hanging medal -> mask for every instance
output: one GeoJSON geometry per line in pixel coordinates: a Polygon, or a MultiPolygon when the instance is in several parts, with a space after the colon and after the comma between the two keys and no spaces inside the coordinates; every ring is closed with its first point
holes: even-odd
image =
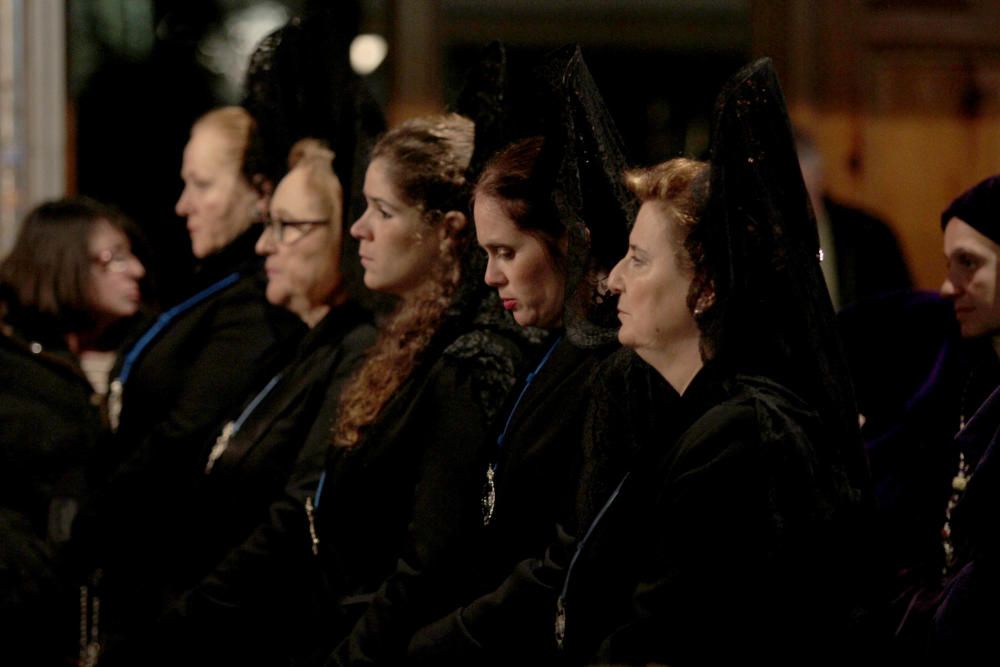
{"type": "MultiPolygon", "coordinates": [[[[497,452],[502,449],[514,416],[521,402],[535,378],[547,362],[563,338],[559,335],[554,341],[535,369],[527,375],[524,385],[509,414],[503,430],[497,439],[497,452]]],[[[496,485],[495,480],[497,464],[495,460],[489,464],[486,473],[486,479],[483,489],[481,504],[484,526],[489,526],[495,516],[496,496],[496,485]]]]}
{"type": "Polygon", "coordinates": [[[107,399],[107,405],[109,424],[112,432],[117,432],[120,422],[120,417],[122,409],[123,382],[117,378],[110,383],[107,399]]]}
{"type": "Polygon", "coordinates": [[[283,375],[279,373],[270,380],[268,384],[264,387],[246,407],[236,420],[227,422],[210,451],[204,471],[206,475],[211,472],[216,462],[225,452],[228,447],[233,436],[239,431],[243,424],[277,384],[283,375]]]}
{"type": "Polygon", "coordinates": [[[209,454],[204,473],[209,475],[215,463],[225,451],[234,432],[235,421],[230,421],[225,424],[221,433],[217,438],[209,454]]]}
{"type": "Polygon", "coordinates": [[[481,504],[483,515],[483,523],[485,527],[491,523],[494,513],[496,499],[495,476],[495,464],[490,464],[487,469],[486,476],[486,480],[483,489],[483,494],[481,500],[481,504]]]}

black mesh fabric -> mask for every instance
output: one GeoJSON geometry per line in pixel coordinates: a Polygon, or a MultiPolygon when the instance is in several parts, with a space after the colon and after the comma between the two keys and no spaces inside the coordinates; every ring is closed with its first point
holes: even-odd
{"type": "Polygon", "coordinates": [[[357,259],[357,243],[347,232],[350,225],[364,210],[362,186],[371,148],[386,126],[383,114],[364,83],[350,68],[347,48],[357,31],[358,17],[352,2],[339,2],[296,18],[261,40],[251,57],[246,79],[243,105],[256,120],[256,129],[247,153],[244,169],[249,181],[262,174],[275,186],[288,170],[288,152],[297,140],[311,136],[325,141],[335,153],[334,167],[345,193],[342,269],[350,292],[370,304],[371,299],[362,286],[363,273],[357,259]]]}
{"type": "Polygon", "coordinates": [[[799,166],[783,93],[770,59],[761,59],[744,68],[726,84],[717,100],[713,120],[710,191],[704,220],[692,230],[690,240],[702,247],[715,288],[715,304],[700,322],[715,363],[730,372],[770,377],[793,390],[819,412],[831,429],[835,429],[841,452],[831,453],[855,481],[865,477],[855,401],[847,364],[838,335],[834,311],[821,273],[817,228],[799,166]]]}
{"type": "Polygon", "coordinates": [[[622,174],[627,165],[623,143],[578,47],[570,44],[545,56],[540,63],[512,62],[502,44],[494,43],[487,47],[458,101],[456,110],[476,120],[476,148],[471,168],[476,176],[493,154],[520,139],[544,135],[545,142],[536,172],[539,190],[550,192],[551,205],[568,234],[567,295],[564,320],[569,338],[580,347],[592,347],[615,339],[618,326],[614,300],[603,298],[603,287],[591,278],[607,273],[626,252],[628,231],[636,209],[635,200],[623,185],[622,174]]]}

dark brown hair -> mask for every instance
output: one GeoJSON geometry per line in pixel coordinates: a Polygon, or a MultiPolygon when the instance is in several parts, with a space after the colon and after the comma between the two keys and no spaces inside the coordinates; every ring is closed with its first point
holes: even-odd
{"type": "Polygon", "coordinates": [[[55,200],[43,203],[28,213],[21,226],[12,250],[0,266],[0,293],[9,309],[44,320],[64,333],[83,330],[92,325],[89,302],[90,272],[93,259],[89,253],[89,240],[96,226],[104,221],[125,233],[125,219],[116,210],[87,198],[80,197],[55,200]]]}
{"type": "MultiPolygon", "coordinates": [[[[360,441],[363,430],[377,419],[384,406],[417,365],[420,356],[440,327],[461,278],[460,258],[470,243],[470,225],[466,225],[459,233],[443,242],[442,261],[435,266],[435,274],[416,295],[403,301],[389,317],[364,363],[343,389],[333,433],[333,444],[340,447],[352,447],[360,441]]],[[[385,134],[373,148],[372,159],[384,159],[391,182],[402,200],[422,212],[423,221],[430,227],[441,224],[449,211],[457,211],[468,217],[467,204],[470,198],[470,187],[465,175],[472,154],[474,127],[471,121],[455,114],[412,119],[385,134]]]]}
{"type": "Polygon", "coordinates": [[[539,161],[544,145],[544,137],[537,136],[518,141],[499,152],[486,165],[474,189],[474,198],[486,197],[494,199],[504,212],[521,231],[537,235],[558,265],[562,266],[565,259],[559,246],[567,231],[550,197],[550,193],[537,176],[539,161]]]}

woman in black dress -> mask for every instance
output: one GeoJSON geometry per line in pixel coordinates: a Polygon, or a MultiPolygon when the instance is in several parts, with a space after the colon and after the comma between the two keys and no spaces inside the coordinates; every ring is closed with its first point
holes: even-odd
{"type": "MultiPolygon", "coordinates": [[[[638,442],[627,471],[583,521],[584,531],[571,559],[557,607],[555,635],[569,664],[728,664],[735,661],[774,664],[844,664],[850,660],[848,617],[858,599],[855,560],[863,539],[858,513],[863,504],[864,467],[851,391],[817,257],[818,243],[779,87],[769,61],[759,61],[736,76],[722,93],[716,112],[711,166],[683,158],[627,174],[628,185],[642,202],[625,256],[612,272],[608,284],[619,296],[620,340],[635,352],[679,398],[668,411],[652,399],[636,415],[638,442]]],[[[614,446],[621,433],[598,433],[614,446]]]]}
{"type": "Polygon", "coordinates": [[[195,257],[199,260],[190,296],[163,313],[123,349],[113,372],[106,404],[114,438],[98,455],[93,474],[98,494],[82,514],[78,532],[80,555],[86,566],[103,569],[104,630],[114,632],[156,611],[158,603],[143,575],[147,568],[170,570],[169,553],[158,550],[155,531],[141,529],[173,514],[176,499],[195,466],[203,466],[202,449],[216,427],[291,356],[304,326],[294,315],[267,302],[261,263],[253,248],[260,231],[251,227],[264,202],[240,172],[253,121],[241,107],[226,107],[209,112],[195,123],[184,154],[181,176],[186,184],[175,209],[186,218],[195,257]]]}
{"type": "MultiPolygon", "coordinates": [[[[542,352],[510,395],[481,469],[483,522],[474,556],[480,579],[460,608],[416,633],[409,648],[410,659],[430,664],[512,664],[525,659],[544,660],[523,632],[515,643],[510,640],[510,616],[529,617],[538,607],[515,601],[498,588],[524,558],[541,557],[554,536],[557,522],[566,522],[572,509],[590,379],[597,366],[616,349],[614,312],[599,305],[608,298],[602,284],[615,260],[624,252],[632,200],[619,179],[625,163],[621,142],[578,48],[568,47],[549,55],[533,74],[542,95],[532,98],[536,114],[543,117],[535,129],[547,134],[517,140],[489,160],[475,186],[473,211],[478,243],[488,256],[484,278],[520,326],[539,328],[548,333],[542,352]]],[[[353,637],[356,661],[363,646],[360,626],[353,637]]]]}
{"type": "Polygon", "coordinates": [[[47,664],[50,658],[57,665],[76,648],[76,592],[62,563],[73,520],[86,493],[85,469],[107,434],[98,412],[99,396],[82,369],[79,355],[115,327],[135,316],[140,307],[143,266],[132,253],[123,220],[116,213],[89,199],[65,199],[41,204],[26,216],[12,250],[0,266],[0,573],[0,623],[4,628],[3,658],[14,664],[47,664]]]}

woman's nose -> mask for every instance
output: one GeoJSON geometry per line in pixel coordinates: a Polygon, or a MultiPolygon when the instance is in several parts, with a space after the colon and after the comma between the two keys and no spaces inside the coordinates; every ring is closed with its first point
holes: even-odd
{"type": "Polygon", "coordinates": [[[491,257],[487,262],[486,270],[484,276],[484,280],[487,285],[494,288],[499,287],[506,282],[504,274],[496,268],[494,261],[491,257]]]}
{"type": "Polygon", "coordinates": [[[266,224],[263,228],[259,237],[255,245],[255,250],[256,254],[263,256],[271,254],[275,251],[274,236],[270,225],[266,224]]]}
{"type": "Polygon", "coordinates": [[[624,286],[621,279],[620,270],[621,265],[624,260],[624,258],[618,262],[609,274],[607,284],[611,292],[617,295],[622,293],[624,286]]]}
{"type": "Polygon", "coordinates": [[[350,228],[350,233],[352,237],[359,240],[371,238],[370,227],[367,222],[367,213],[365,213],[352,224],[350,228]]]}
{"type": "Polygon", "coordinates": [[[943,283],[940,288],[940,292],[942,296],[947,297],[955,297],[958,293],[958,289],[952,281],[950,277],[946,277],[943,283]]]}
{"type": "Polygon", "coordinates": [[[130,275],[137,280],[145,276],[146,273],[145,268],[141,261],[137,257],[133,256],[130,258],[129,269],[130,275]]]}
{"type": "Polygon", "coordinates": [[[189,208],[187,192],[187,187],[185,186],[175,205],[175,213],[181,217],[187,217],[189,214],[189,208]]]}

